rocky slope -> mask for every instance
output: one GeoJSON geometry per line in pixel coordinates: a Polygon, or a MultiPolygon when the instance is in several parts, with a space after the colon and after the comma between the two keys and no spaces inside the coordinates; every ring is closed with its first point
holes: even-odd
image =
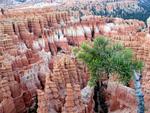
{"type": "Polygon", "coordinates": [[[80,11],[81,16],[90,14],[104,16],[113,17],[117,17],[127,19],[136,19],[141,20],[145,22],[150,15],[149,10],[149,6],[146,0],[113,0],[88,0],[84,1],[85,0],[81,1],[74,1],[67,3],[66,4],[62,9],[68,9],[70,11],[80,11]]]}
{"type": "Polygon", "coordinates": [[[56,1],[51,0],[0,0],[0,7],[5,9],[6,8],[14,8],[18,6],[19,5],[33,5],[41,3],[42,6],[42,3],[49,3],[49,4],[56,1]]]}
{"type": "Polygon", "coordinates": [[[150,10],[150,6],[148,1],[146,0],[74,0],[70,1],[64,0],[1,0],[0,3],[0,7],[5,8],[13,8],[19,5],[24,5],[26,4],[31,5],[29,4],[41,6],[43,5],[43,3],[51,4],[49,3],[58,3],[62,5],[61,7],[58,7],[58,10],[63,10],[65,9],[69,11],[80,11],[81,16],[84,15],[90,14],[97,15],[112,17],[117,17],[127,19],[136,19],[141,20],[145,22],[150,15],[149,8],[150,10]],[[142,12],[142,16],[141,14],[142,12]]]}

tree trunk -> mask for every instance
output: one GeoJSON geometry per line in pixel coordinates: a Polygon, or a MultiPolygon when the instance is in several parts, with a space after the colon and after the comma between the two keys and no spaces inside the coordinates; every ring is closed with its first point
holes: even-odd
{"type": "Polygon", "coordinates": [[[144,96],[142,92],[141,85],[141,80],[140,82],[141,78],[141,74],[137,72],[134,70],[134,79],[135,91],[137,100],[138,108],[137,113],[144,113],[144,108],[145,110],[144,105],[144,96]]]}
{"type": "Polygon", "coordinates": [[[95,113],[108,113],[108,107],[106,103],[104,102],[106,102],[105,97],[105,93],[104,95],[105,92],[104,91],[105,87],[104,87],[102,82],[101,81],[97,81],[96,84],[95,88],[94,89],[94,98],[93,96],[95,103],[95,108],[94,109],[95,113]]]}
{"type": "Polygon", "coordinates": [[[99,92],[100,88],[99,82],[97,82],[97,84],[94,89],[94,96],[95,104],[95,108],[94,108],[96,113],[101,113],[100,110],[101,106],[100,105],[100,90],[99,92]]]}

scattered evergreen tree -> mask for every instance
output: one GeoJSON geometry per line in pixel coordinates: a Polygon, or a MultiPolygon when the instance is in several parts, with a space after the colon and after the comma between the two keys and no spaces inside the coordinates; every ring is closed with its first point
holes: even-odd
{"type": "MultiPolygon", "coordinates": [[[[91,86],[96,86],[96,83],[103,80],[101,79],[103,76],[104,75],[109,79],[110,76],[114,74],[118,75],[119,80],[122,81],[123,84],[128,85],[132,77],[134,78],[135,77],[131,75],[137,75],[137,72],[141,71],[143,66],[143,63],[140,61],[133,59],[133,55],[131,49],[125,47],[117,43],[118,44],[114,44],[112,43],[107,39],[103,37],[102,37],[94,39],[94,42],[87,44],[88,43],[83,43],[81,47],[82,48],[75,49],[75,55],[80,59],[87,65],[90,72],[90,79],[88,83],[91,86]]],[[[143,95],[139,86],[136,87],[138,81],[138,83],[140,83],[140,79],[134,79],[135,81],[136,92],[138,101],[139,112],[137,113],[144,113],[144,102],[143,95]]]]}

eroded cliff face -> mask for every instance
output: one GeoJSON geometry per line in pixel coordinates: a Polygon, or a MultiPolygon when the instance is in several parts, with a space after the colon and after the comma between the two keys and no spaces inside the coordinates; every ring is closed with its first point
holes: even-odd
{"type": "Polygon", "coordinates": [[[84,65],[79,63],[80,62],[74,61],[71,57],[61,54],[61,56],[56,57],[56,62],[55,60],[54,67],[53,72],[52,72],[46,76],[45,86],[44,91],[40,90],[38,90],[38,97],[39,103],[38,101],[38,106],[40,106],[38,109],[38,113],[56,113],[60,112],[65,113],[93,113],[93,109],[92,109],[94,105],[92,97],[92,93],[90,96],[91,96],[87,102],[82,99],[81,93],[81,89],[83,89],[87,84],[88,77],[88,73],[87,73],[84,65]]]}
{"type": "Polygon", "coordinates": [[[6,11],[4,15],[1,13],[1,28],[0,33],[1,39],[0,43],[1,63],[1,83],[2,91],[4,88],[4,98],[2,95],[1,100],[2,104],[1,109],[2,113],[22,113],[27,112],[27,108],[31,106],[33,102],[33,98],[38,94],[39,106],[38,113],[45,113],[52,112],[50,113],[59,112],[84,112],[86,109],[86,112],[93,112],[93,106],[92,93],[90,99],[90,100],[87,104],[80,106],[82,108],[78,110],[76,105],[84,104],[81,98],[80,89],[83,89],[87,84],[89,74],[85,65],[71,57],[60,54],[59,56],[58,52],[63,52],[70,55],[71,50],[70,43],[77,45],[81,44],[80,38],[84,37],[84,32],[81,26],[77,29],[75,28],[75,24],[72,28],[73,23],[79,22],[79,19],[76,19],[71,15],[66,12],[60,12],[54,11],[48,7],[43,9],[32,9],[30,14],[23,10],[18,11],[16,10],[10,10],[6,11]],[[73,94],[76,92],[69,93],[72,89],[78,91],[79,95],[73,94]],[[3,102],[9,100],[7,104],[3,104],[3,102]],[[70,89],[67,89],[68,83],[70,89]],[[81,33],[80,33],[79,29],[82,29],[81,33]],[[9,106],[12,106],[8,111],[9,106]],[[74,40],[76,36],[78,39],[74,40]],[[46,106],[44,103],[46,100],[46,106]],[[7,86],[5,89],[4,85],[7,86]],[[70,104],[70,99],[72,99],[70,104]],[[42,106],[45,105],[45,108],[42,106]],[[5,97],[9,97],[8,99],[5,97]]]}
{"type": "MultiPolygon", "coordinates": [[[[94,16],[87,16],[80,18],[78,12],[69,13],[65,11],[58,12],[52,8],[48,7],[49,8],[37,8],[39,9],[31,8],[6,10],[4,14],[0,14],[0,79],[0,87],[1,93],[0,100],[0,113],[22,113],[27,112],[27,108],[33,104],[33,99],[37,94],[38,98],[38,113],[93,113],[94,103],[92,97],[92,89],[86,87],[89,77],[89,73],[86,66],[75,58],[74,57],[71,52],[73,46],[80,46],[82,42],[93,40],[97,36],[103,35],[109,37],[114,43],[118,42],[123,44],[127,47],[132,48],[137,59],[142,59],[145,63],[145,67],[143,73],[143,89],[145,97],[146,107],[148,110],[149,106],[149,69],[149,34],[143,30],[145,23],[135,20],[125,20],[118,18],[110,18],[94,16]]],[[[110,111],[125,109],[125,108],[131,111],[136,107],[136,102],[133,89],[131,90],[120,85],[121,88],[116,87],[116,91],[120,92],[120,96],[116,94],[110,84],[108,91],[111,95],[109,100],[110,104],[110,111]],[[130,97],[131,102],[129,105],[123,98],[118,98],[128,92],[128,95],[125,95],[125,98],[130,97]],[[117,107],[112,103],[117,103],[117,107]]]]}

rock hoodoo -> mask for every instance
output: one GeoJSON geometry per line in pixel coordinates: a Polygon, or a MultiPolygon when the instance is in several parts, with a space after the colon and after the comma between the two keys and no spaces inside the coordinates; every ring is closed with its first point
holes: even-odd
{"type": "MultiPolygon", "coordinates": [[[[133,49],[135,57],[144,61],[145,65],[142,75],[142,86],[145,97],[146,109],[149,110],[150,104],[149,102],[150,98],[149,93],[150,89],[149,84],[150,84],[149,69],[150,65],[149,60],[150,55],[149,36],[149,32],[144,31],[145,23],[137,20],[126,20],[119,18],[112,18],[97,16],[84,16],[79,19],[79,12],[73,13],[65,11],[57,11],[54,7],[32,8],[27,7],[20,8],[19,7],[12,9],[5,10],[5,15],[0,14],[0,113],[26,113],[29,107],[33,106],[34,104],[33,98],[38,97],[38,106],[37,113],[94,113],[93,109],[94,104],[92,90],[91,88],[87,86],[87,82],[89,79],[89,73],[87,68],[84,63],[75,58],[72,54],[72,46],[79,46],[86,41],[92,41],[97,36],[106,36],[113,42],[119,42],[129,48],[133,49]]],[[[110,111],[115,111],[125,109],[133,112],[136,107],[136,102],[134,93],[134,89],[127,88],[121,85],[118,86],[112,83],[108,84],[108,93],[111,93],[108,100],[110,111]]]]}

